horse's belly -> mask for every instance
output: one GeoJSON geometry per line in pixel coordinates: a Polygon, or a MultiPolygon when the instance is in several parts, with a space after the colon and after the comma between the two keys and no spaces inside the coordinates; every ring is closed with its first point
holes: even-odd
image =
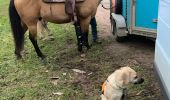
{"type": "Polygon", "coordinates": [[[69,23],[71,21],[69,17],[62,16],[64,17],[60,16],[53,16],[55,17],[47,16],[43,16],[42,18],[49,22],[56,23],[56,24],[69,23]]]}
{"type": "Polygon", "coordinates": [[[65,8],[64,4],[43,4],[41,8],[40,14],[42,18],[50,22],[56,23],[59,24],[63,23],[67,23],[71,21],[70,17],[65,13],[65,8]]]}

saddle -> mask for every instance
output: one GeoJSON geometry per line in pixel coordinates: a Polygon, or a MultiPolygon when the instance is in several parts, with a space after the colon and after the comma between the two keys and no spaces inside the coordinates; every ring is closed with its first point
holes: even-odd
{"type": "MultiPolygon", "coordinates": [[[[64,3],[68,0],[43,0],[43,2],[48,3],[64,3]]],[[[77,2],[82,2],[86,0],[84,0],[74,0],[77,2]]],[[[75,1],[73,0],[72,0],[70,1],[75,1]]]]}
{"type": "MultiPolygon", "coordinates": [[[[81,2],[86,1],[84,0],[43,0],[43,2],[48,3],[65,3],[65,9],[66,15],[67,13],[70,17],[71,15],[72,20],[75,22],[77,22],[77,18],[75,4],[81,2]]],[[[57,13],[57,12],[56,11],[56,13],[57,13]]]]}

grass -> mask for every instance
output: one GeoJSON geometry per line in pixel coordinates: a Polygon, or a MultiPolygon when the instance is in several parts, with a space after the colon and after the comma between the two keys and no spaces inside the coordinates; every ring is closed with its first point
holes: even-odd
{"type": "Polygon", "coordinates": [[[0,0],[0,15],[2,16],[3,15],[7,15],[8,14],[7,10],[8,8],[9,0],[5,0],[4,2],[4,0],[0,0]]]}
{"type": "Polygon", "coordinates": [[[76,43],[74,29],[72,26],[68,25],[58,25],[50,24],[50,28],[54,33],[55,41],[39,41],[40,46],[43,52],[47,55],[48,55],[47,60],[45,64],[37,57],[33,47],[28,38],[28,35],[25,36],[25,43],[24,58],[21,60],[15,60],[13,40],[10,28],[8,17],[8,7],[9,0],[3,1],[5,0],[0,0],[0,42],[0,47],[1,45],[0,52],[0,100],[16,100],[20,99],[29,100],[40,100],[57,99],[66,100],[71,97],[73,99],[79,99],[84,98],[84,95],[82,91],[81,92],[81,87],[79,87],[73,84],[63,83],[57,83],[60,84],[56,86],[51,82],[52,80],[48,77],[55,76],[59,76],[61,80],[71,79],[67,76],[63,76],[62,73],[67,72],[67,74],[71,73],[71,72],[60,69],[61,66],[57,63],[64,61],[63,63],[66,63],[68,60],[67,56],[70,56],[66,53],[71,52],[72,52],[71,55],[77,55],[76,43]],[[56,92],[61,92],[65,93],[61,96],[59,97],[56,95],[52,94],[56,92]],[[67,54],[65,54],[61,55],[59,52],[62,51],[67,54]],[[67,49],[68,47],[71,44],[71,49],[67,49]],[[67,42],[70,42],[68,46],[67,42]],[[62,59],[63,55],[65,57],[62,59]],[[55,60],[57,59],[58,61],[55,60]]]}
{"type": "MultiPolygon", "coordinates": [[[[101,89],[101,85],[108,75],[113,72],[115,68],[119,67],[125,64],[119,64],[118,62],[129,59],[125,57],[121,58],[124,53],[113,55],[114,51],[112,52],[108,51],[108,47],[112,44],[112,38],[104,38],[102,45],[94,45],[93,48],[88,51],[85,58],[80,57],[80,55],[77,50],[76,41],[75,31],[73,26],[69,24],[61,25],[57,25],[50,23],[49,27],[50,27],[56,40],[52,41],[46,41],[38,40],[40,47],[42,51],[47,57],[46,62],[44,62],[38,58],[30,41],[28,38],[28,34],[25,35],[25,44],[24,55],[22,60],[15,60],[13,40],[11,33],[8,17],[8,9],[7,11],[9,0],[0,0],[0,47],[0,100],[21,100],[19,99],[28,100],[86,100],[95,100],[100,98],[101,89]],[[74,73],[71,69],[76,68],[84,70],[88,73],[92,73],[92,75],[86,75],[74,73]],[[54,81],[49,78],[55,76],[60,77],[60,79],[54,81]],[[60,96],[53,94],[61,91],[64,94],[60,96]]],[[[147,78],[147,82],[139,87],[134,87],[131,89],[137,92],[146,88],[146,86],[150,84],[148,81],[151,79],[147,78]]],[[[148,100],[147,96],[134,99],[135,100],[148,100]]],[[[135,69],[143,73],[145,71],[138,67],[140,69],[135,69]]]]}

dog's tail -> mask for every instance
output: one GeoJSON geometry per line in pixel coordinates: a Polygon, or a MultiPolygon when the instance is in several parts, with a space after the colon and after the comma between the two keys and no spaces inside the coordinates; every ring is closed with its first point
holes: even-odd
{"type": "Polygon", "coordinates": [[[101,96],[101,100],[107,100],[105,96],[102,94],[101,96]]]}
{"type": "Polygon", "coordinates": [[[103,95],[106,88],[106,82],[104,82],[102,86],[102,93],[103,95]]]}

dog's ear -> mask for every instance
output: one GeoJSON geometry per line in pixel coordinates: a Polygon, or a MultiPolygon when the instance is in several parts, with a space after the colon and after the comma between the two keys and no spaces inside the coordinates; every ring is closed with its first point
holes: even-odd
{"type": "Polygon", "coordinates": [[[123,72],[117,76],[117,85],[119,85],[121,87],[127,87],[125,86],[129,84],[129,74],[124,72],[123,72]]]}
{"type": "Polygon", "coordinates": [[[129,84],[130,80],[130,73],[124,73],[122,76],[123,81],[123,85],[125,85],[129,84]]]}

